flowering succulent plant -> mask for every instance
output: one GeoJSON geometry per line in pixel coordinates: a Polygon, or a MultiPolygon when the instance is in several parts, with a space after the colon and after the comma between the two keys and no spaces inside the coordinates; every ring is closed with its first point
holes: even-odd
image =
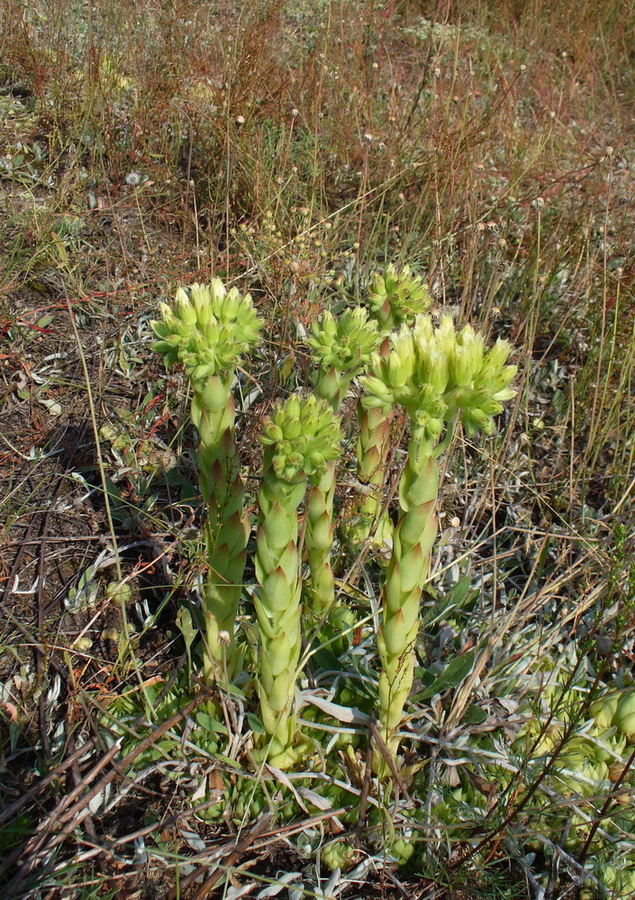
{"type": "MultiPolygon", "coordinates": [[[[460,417],[470,435],[479,427],[489,433],[493,428],[493,415],[502,410],[502,402],[515,394],[509,385],[517,369],[506,364],[511,347],[501,340],[486,352],[483,338],[467,326],[457,335],[451,317],[445,317],[437,329],[427,315],[417,316],[413,327],[404,326],[392,337],[390,352],[385,356],[377,355],[372,366],[374,374],[360,378],[368,393],[362,400],[364,407],[388,412],[396,405],[402,405],[410,418],[410,436],[407,459],[399,487],[400,518],[394,531],[392,552],[382,593],[383,622],[377,639],[382,668],[379,684],[379,702],[382,736],[390,752],[395,754],[399,744],[397,732],[413,679],[415,643],[419,625],[419,607],[422,588],[429,575],[430,553],[437,533],[436,506],[439,478],[438,457],[448,445],[454,420],[460,417]]],[[[386,762],[376,755],[375,765],[379,774],[386,774],[386,762]]]]}
{"type": "MultiPolygon", "coordinates": [[[[379,708],[382,737],[393,755],[398,749],[397,731],[412,682],[421,590],[429,574],[431,550],[437,531],[435,508],[439,481],[438,456],[448,445],[454,420],[461,420],[468,434],[494,429],[493,419],[514,392],[508,387],[516,368],[506,364],[510,347],[500,340],[488,351],[482,337],[467,326],[457,333],[449,317],[436,328],[428,316],[414,314],[431,302],[426,286],[406,268],[399,273],[390,266],[373,283],[369,302],[379,321],[373,321],[364,308],[347,310],[337,319],[328,311],[313,326],[309,343],[317,362],[312,379],[316,395],[304,399],[294,394],[265,420],[262,436],[264,456],[255,564],[260,591],[254,601],[261,640],[258,691],[264,734],[257,742],[260,758],[287,769],[306,749],[296,731],[294,692],[301,645],[301,549],[297,513],[307,491],[306,542],[310,572],[309,591],[313,616],[325,617],[334,603],[334,583],[331,562],[333,497],[340,436],[337,413],[353,378],[360,376],[367,393],[362,402],[359,469],[373,486],[381,485],[391,417],[396,407],[402,407],[411,422],[408,454],[399,489],[400,517],[393,534],[392,551],[382,592],[383,618],[377,641],[382,667],[379,685],[379,708]],[[384,331],[401,322],[400,330],[382,343],[384,331]]],[[[192,419],[199,433],[198,454],[201,490],[207,507],[205,538],[210,569],[204,594],[205,630],[205,675],[208,682],[236,671],[239,662],[233,629],[245,565],[248,529],[234,433],[233,377],[242,355],[257,343],[261,325],[250,299],[214,280],[209,286],[198,285],[177,292],[174,306],[162,305],[162,319],[152,324],[158,339],[154,346],[168,365],[183,364],[193,387],[192,419]]],[[[372,496],[373,506],[361,509],[364,529],[378,509],[378,496],[372,496]]],[[[376,758],[376,771],[385,775],[386,767],[376,758]]],[[[594,765],[606,765],[598,756],[594,765]]]]}
{"type": "Polygon", "coordinates": [[[298,508],[304,497],[308,483],[318,483],[329,464],[339,456],[341,435],[337,419],[326,401],[312,396],[304,399],[292,394],[264,423],[261,440],[265,448],[262,483],[259,494],[260,513],[258,527],[256,557],[256,576],[261,588],[255,604],[262,644],[258,690],[262,720],[265,732],[260,748],[262,757],[280,768],[289,768],[304,751],[304,744],[296,734],[296,722],[293,710],[296,678],[301,648],[301,557],[299,541],[298,508]]]}
{"type": "MultiPolygon", "coordinates": [[[[378,689],[380,734],[391,756],[399,753],[399,732],[412,683],[422,590],[430,572],[430,554],[436,537],[440,455],[449,447],[454,424],[461,422],[467,436],[495,431],[495,417],[516,392],[509,386],[517,369],[507,363],[511,347],[503,340],[488,348],[483,336],[469,326],[459,329],[445,316],[437,327],[425,313],[431,301],[426,285],[406,267],[400,272],[390,266],[371,283],[367,309],[349,309],[338,317],[326,312],[312,326],[309,341],[315,363],[311,375],[315,396],[304,399],[295,395],[276,407],[263,426],[264,459],[255,558],[257,589],[254,602],[260,640],[256,687],[264,733],[255,736],[257,760],[287,770],[310,749],[308,741],[298,730],[294,697],[301,655],[302,532],[299,511],[305,502],[305,543],[310,571],[305,583],[311,628],[319,617],[331,651],[338,655],[346,648],[345,633],[354,629],[353,611],[336,605],[331,561],[335,476],[340,440],[338,412],[353,379],[359,377],[366,392],[360,403],[359,478],[370,490],[357,510],[353,541],[364,540],[372,527],[390,539],[391,552],[381,591],[382,616],[377,641],[381,667],[378,689]],[[378,518],[392,415],[400,408],[409,424],[408,452],[398,488],[399,516],[394,530],[387,518],[378,518]]],[[[261,323],[248,297],[215,281],[178,290],[173,305],[162,304],[154,347],[168,366],[182,364],[192,385],[191,418],[197,429],[201,492],[206,505],[205,538],[210,570],[204,590],[204,673],[208,683],[237,673],[241,661],[234,635],[249,533],[234,433],[233,378],[242,358],[258,341],[261,323]]],[[[590,719],[575,715],[586,692],[563,676],[540,689],[540,710],[550,709],[545,723],[533,709],[503,765],[487,763],[501,795],[511,786],[539,785],[524,813],[538,823],[534,850],[542,850],[547,839],[572,852],[593,842],[597,877],[614,896],[630,896],[635,890],[635,862],[627,854],[619,864],[622,836],[632,828],[630,756],[635,738],[635,692],[632,687],[611,688],[589,706],[590,719]],[[597,798],[612,796],[612,805],[604,808],[597,798]],[[559,797],[564,811],[553,808],[559,797]]],[[[464,827],[467,841],[473,834],[470,817],[488,816],[489,796],[460,773],[461,784],[445,791],[430,814],[439,822],[464,827]]],[[[258,815],[266,803],[267,790],[247,791],[241,779],[227,789],[236,822],[244,815],[258,815]]],[[[322,862],[332,868],[345,868],[356,861],[352,849],[340,839],[323,847],[322,862]]],[[[391,858],[403,865],[416,853],[416,842],[393,834],[387,845],[391,858]]],[[[378,747],[372,762],[381,779],[393,770],[378,747]]],[[[358,693],[346,686],[337,695],[338,702],[356,706],[358,693]]],[[[228,815],[226,795],[206,813],[212,819],[228,815]]],[[[332,746],[352,752],[351,737],[344,729],[332,746]]],[[[208,723],[210,753],[220,753],[219,737],[208,723]]]]}
{"type": "Polygon", "coordinates": [[[207,285],[193,284],[187,293],[182,287],[177,291],[174,305],[161,304],[162,318],[151,325],[159,340],[152,346],[168,367],[178,363],[184,366],[193,388],[191,416],[198,433],[198,462],[200,487],[206,506],[205,539],[209,569],[204,594],[205,644],[204,655],[204,672],[207,682],[233,673],[238,664],[234,633],[235,617],[241,593],[249,527],[244,511],[244,494],[234,436],[234,402],[231,389],[236,368],[245,352],[257,345],[261,324],[249,295],[243,296],[234,288],[228,292],[218,278],[207,285]]]}
{"type": "MultiPolygon", "coordinates": [[[[359,545],[373,535],[373,543],[379,547],[390,547],[392,540],[392,527],[386,514],[381,515],[382,493],[389,442],[391,424],[395,408],[364,407],[360,404],[358,408],[359,434],[357,445],[357,469],[358,479],[366,488],[364,495],[353,515],[348,537],[353,546],[359,545]]],[[[389,353],[389,334],[397,326],[413,324],[416,316],[427,311],[431,303],[431,297],[427,286],[421,277],[413,275],[408,265],[398,270],[390,263],[383,272],[375,276],[368,294],[368,304],[372,315],[377,322],[383,339],[381,350],[382,357],[389,353]]]]}
{"type": "MultiPolygon", "coordinates": [[[[317,365],[312,376],[315,393],[330,404],[334,412],[338,412],[352,380],[365,370],[372,355],[379,347],[381,339],[377,323],[369,317],[365,307],[356,307],[345,311],[336,319],[330,311],[323,313],[312,325],[312,335],[308,342],[317,365]]],[[[306,537],[306,543],[311,573],[310,602],[313,614],[321,619],[332,609],[335,599],[334,581],[331,564],[331,551],[333,539],[333,526],[332,519],[335,488],[335,464],[330,462],[319,481],[312,486],[307,506],[308,510],[306,537]]]]}

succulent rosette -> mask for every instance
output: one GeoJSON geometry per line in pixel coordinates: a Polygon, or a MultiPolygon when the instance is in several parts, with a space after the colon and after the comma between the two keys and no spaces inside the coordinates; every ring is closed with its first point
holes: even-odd
{"type": "Polygon", "coordinates": [[[619,900],[635,897],[635,854],[629,854],[629,856],[621,859],[619,865],[609,866],[597,865],[598,875],[606,888],[610,892],[609,896],[619,900]]]}
{"type": "Polygon", "coordinates": [[[159,339],[152,348],[163,357],[166,366],[183,364],[193,387],[191,418],[198,432],[198,462],[200,487],[206,506],[205,540],[209,570],[203,598],[205,626],[204,671],[207,682],[233,675],[238,663],[235,641],[235,617],[241,593],[249,528],[244,511],[244,493],[234,435],[234,402],[231,390],[236,367],[245,353],[257,344],[262,323],[248,295],[242,295],[234,288],[228,292],[218,278],[207,285],[193,284],[188,291],[182,288],[177,291],[174,305],[161,304],[162,319],[152,323],[152,328],[159,339]]]}
{"type": "Polygon", "coordinates": [[[604,762],[610,765],[621,759],[626,748],[627,742],[627,738],[623,735],[619,733],[615,727],[604,729],[596,727],[589,730],[588,735],[588,742],[592,747],[589,754],[592,758],[599,762],[604,762]]]}
{"type": "Polygon", "coordinates": [[[593,701],[590,706],[589,711],[598,728],[606,729],[610,727],[616,712],[620,696],[619,692],[611,691],[593,701]]]}
{"type": "Polygon", "coordinates": [[[612,719],[612,725],[631,742],[635,739],[635,689],[631,689],[623,691],[618,701],[615,712],[612,719]]]}
{"type": "Polygon", "coordinates": [[[321,861],[332,871],[338,869],[344,872],[351,868],[357,856],[357,852],[353,846],[349,842],[342,840],[335,840],[325,845],[321,851],[321,861]]]}
{"type": "Polygon", "coordinates": [[[583,735],[577,735],[567,742],[563,750],[556,759],[553,780],[556,786],[564,796],[576,796],[589,798],[600,795],[610,789],[609,770],[607,763],[599,759],[596,746],[583,735]]]}
{"type": "Polygon", "coordinates": [[[590,713],[598,729],[607,730],[613,725],[613,729],[630,741],[635,740],[635,687],[618,690],[609,690],[602,696],[597,698],[590,706],[590,713]]]}
{"type": "Polygon", "coordinates": [[[260,510],[256,554],[256,575],[261,589],[255,603],[262,644],[258,690],[262,720],[265,732],[259,748],[261,757],[279,768],[289,768],[306,749],[296,732],[294,708],[295,684],[301,648],[301,561],[298,532],[298,510],[310,481],[319,482],[328,465],[339,456],[341,434],[336,417],[326,401],[312,396],[305,399],[293,394],[265,420],[261,440],[265,448],[263,477],[259,497],[260,510]]]}
{"type": "MultiPolygon", "coordinates": [[[[428,316],[420,315],[412,327],[404,325],[391,339],[390,353],[376,356],[372,364],[373,374],[360,379],[368,394],[361,399],[365,408],[387,412],[398,404],[404,408],[411,420],[407,460],[399,487],[400,518],[394,531],[392,552],[382,593],[383,621],[377,638],[382,668],[379,684],[379,707],[383,738],[390,752],[395,754],[399,744],[397,732],[413,679],[415,643],[418,631],[420,596],[430,568],[430,555],[437,531],[436,507],[439,479],[438,457],[449,443],[452,424],[458,415],[472,434],[477,424],[488,432],[493,426],[492,417],[514,392],[508,386],[516,370],[514,366],[504,366],[510,351],[510,346],[501,341],[486,353],[483,338],[467,326],[457,335],[451,317],[445,317],[437,329],[428,316]]],[[[386,774],[386,762],[376,755],[375,766],[379,774],[386,774]]]]}

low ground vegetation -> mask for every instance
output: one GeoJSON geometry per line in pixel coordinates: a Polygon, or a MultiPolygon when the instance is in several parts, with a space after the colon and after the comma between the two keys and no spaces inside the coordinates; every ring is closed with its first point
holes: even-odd
{"type": "Polygon", "coordinates": [[[101,3],[0,3],[0,379],[1,577],[0,683],[2,895],[9,898],[206,897],[626,898],[635,894],[634,776],[635,456],[633,237],[633,57],[635,12],[629,2],[580,3],[573,12],[556,4],[387,2],[101,3]],[[508,346],[516,373],[495,407],[473,409],[450,434],[447,409],[407,405],[386,361],[412,334],[470,326],[487,347],[508,346]],[[160,322],[203,284],[242,298],[249,292],[257,319],[242,320],[235,357],[223,357],[219,411],[202,388],[184,356],[169,356],[160,322]],[[390,617],[395,539],[422,556],[390,617]],[[302,491],[275,481],[299,463],[293,421],[325,443],[305,445],[302,491]],[[405,485],[418,484],[433,505],[412,515],[405,485]],[[416,457],[413,437],[423,427],[434,456],[416,457]],[[293,615],[276,608],[282,568],[293,615]],[[412,586],[421,591],[417,629],[412,622],[412,586]]]}

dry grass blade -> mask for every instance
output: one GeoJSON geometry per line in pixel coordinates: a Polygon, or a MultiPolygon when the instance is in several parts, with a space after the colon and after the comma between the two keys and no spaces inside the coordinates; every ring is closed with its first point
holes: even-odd
{"type": "Polygon", "coordinates": [[[155,743],[162,735],[188,716],[210,696],[208,691],[202,689],[197,697],[159,726],[139,743],[90,789],[86,790],[104,768],[114,760],[120,748],[120,741],[116,742],[83,778],[80,784],[58,804],[57,808],[39,824],[36,834],[17,855],[6,861],[5,866],[10,869],[23,857],[23,863],[7,884],[7,890],[17,891],[31,872],[42,867],[44,861],[90,813],[89,805],[91,800],[104,790],[115,779],[125,777],[125,771],[137,757],[155,743]]]}
{"type": "MultiPolygon", "coordinates": [[[[256,841],[271,822],[272,817],[268,814],[263,816],[250,830],[247,834],[240,838],[233,849],[221,859],[215,869],[203,882],[193,895],[192,900],[204,900],[221,880],[232,866],[246,853],[252,848],[256,841]]],[[[207,866],[196,867],[181,883],[180,890],[186,890],[192,884],[199,880],[201,875],[207,872],[207,866]]],[[[178,895],[174,892],[170,892],[166,900],[174,900],[178,895]]]]}

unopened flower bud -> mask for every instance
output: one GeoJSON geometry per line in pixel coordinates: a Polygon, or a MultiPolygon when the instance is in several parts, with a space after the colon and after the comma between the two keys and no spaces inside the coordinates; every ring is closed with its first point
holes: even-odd
{"type": "Polygon", "coordinates": [[[589,706],[589,711],[597,726],[602,729],[607,729],[611,726],[613,718],[616,712],[619,699],[619,695],[615,693],[597,699],[589,706]]]}
{"type": "Polygon", "coordinates": [[[616,711],[612,719],[612,723],[620,733],[631,739],[635,736],[635,688],[625,692],[620,698],[618,702],[616,711]]]}

